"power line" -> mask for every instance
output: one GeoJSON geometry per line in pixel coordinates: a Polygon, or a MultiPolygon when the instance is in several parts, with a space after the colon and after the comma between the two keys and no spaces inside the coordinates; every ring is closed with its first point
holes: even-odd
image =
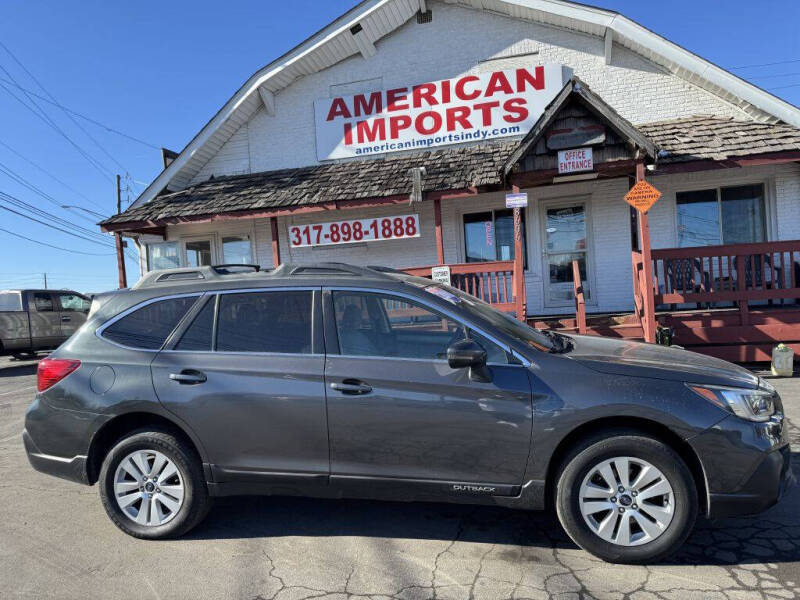
{"type": "MultiPolygon", "coordinates": [[[[69,248],[65,248],[40,241],[0,228],[0,231],[13,236],[38,244],[59,250],[65,251],[76,254],[96,256],[107,256],[115,254],[113,253],[95,253],[79,251],[69,248]]],[[[15,279],[21,279],[20,277],[15,279]]]]}
{"type": "Polygon", "coordinates": [[[71,114],[110,132],[135,142],[156,150],[161,150],[161,147],[150,143],[116,129],[63,105],[56,101],[49,99],[5,78],[0,77],[0,81],[13,86],[22,91],[26,91],[33,96],[43,101],[58,107],[63,110],[71,114]]]}
{"type": "Polygon", "coordinates": [[[759,75],[747,76],[748,78],[753,79],[771,79],[778,78],[795,76],[800,75],[800,72],[791,72],[793,73],[788,73],[768,75],[759,75]]]}
{"type": "Polygon", "coordinates": [[[790,59],[792,60],[780,61],[774,62],[761,64],[747,65],[735,67],[730,67],[729,70],[735,70],[753,68],[757,68],[788,64],[800,63],[800,59],[790,59]]]}
{"type": "Polygon", "coordinates": [[[795,83],[797,84],[793,84],[780,86],[768,88],[766,89],[773,90],[791,88],[800,86],[800,83],[795,83]]]}
{"type": "MultiPolygon", "coordinates": [[[[11,96],[57,132],[71,145],[103,176],[113,179],[111,171],[109,170],[92,157],[67,135],[38,105],[28,94],[29,101],[41,112],[38,112],[15,94],[4,84],[0,82],[0,88],[4,89],[11,96]]],[[[9,72],[0,64],[0,70],[11,76],[9,72]]]]}
{"type": "MultiPolygon", "coordinates": [[[[45,226],[80,239],[86,241],[100,245],[106,246],[108,245],[98,240],[89,238],[74,232],[35,218],[5,206],[0,205],[0,209],[7,211],[45,226]]],[[[1,192],[0,191],[0,195],[7,195],[1,192]]],[[[5,197],[4,200],[8,201],[5,197]]]]}
{"type": "Polygon", "coordinates": [[[0,191],[0,199],[4,200],[9,203],[19,208],[30,211],[37,215],[55,222],[60,225],[75,229],[82,234],[102,239],[103,242],[111,242],[108,238],[101,233],[79,225],[71,221],[53,214],[5,192],[0,191]]]}
{"type": "Polygon", "coordinates": [[[0,45],[11,57],[19,66],[36,84],[62,111],[103,153],[123,171],[128,171],[111,153],[107,151],[105,147],[98,141],[67,111],[62,107],[55,98],[43,85],[8,47],[0,39],[0,45]]]}
{"type": "Polygon", "coordinates": [[[48,176],[55,181],[98,208],[103,209],[101,205],[91,199],[81,192],[75,189],[30,159],[26,157],[0,139],[0,144],[18,157],[48,176]]]}
{"type": "MultiPolygon", "coordinates": [[[[57,200],[34,185],[2,163],[0,163],[0,172],[4,173],[13,180],[55,205],[60,206],[57,200]]],[[[83,217],[86,221],[93,222],[93,221],[87,217],[83,217]]]]}

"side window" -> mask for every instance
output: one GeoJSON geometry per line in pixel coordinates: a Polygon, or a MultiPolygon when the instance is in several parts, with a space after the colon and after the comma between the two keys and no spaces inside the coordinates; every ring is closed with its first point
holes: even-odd
{"type": "Polygon", "coordinates": [[[312,291],[271,291],[224,294],[220,296],[217,330],[216,350],[232,352],[265,352],[307,354],[312,353],[312,291]]]}
{"type": "Polygon", "coordinates": [[[176,350],[191,351],[208,351],[212,350],[212,343],[213,327],[216,297],[211,297],[197,316],[196,316],[175,347],[176,350]]]}
{"type": "Polygon", "coordinates": [[[159,349],[176,326],[197,299],[197,296],[191,296],[157,301],[142,307],[132,312],[108,326],[102,333],[102,337],[122,345],[135,348],[155,350],[159,349]]]}
{"type": "Polygon", "coordinates": [[[22,300],[20,292],[0,292],[0,312],[11,311],[22,311],[22,300]]]}
{"type": "Polygon", "coordinates": [[[342,291],[333,293],[337,330],[341,353],[345,355],[372,356],[423,359],[445,359],[447,348],[454,342],[465,338],[465,332],[462,325],[423,306],[403,298],[375,293],[342,291]]]}
{"type": "Polygon", "coordinates": [[[37,312],[51,312],[54,310],[52,296],[48,293],[34,293],[33,298],[34,305],[37,312]]]}
{"type": "Polygon", "coordinates": [[[61,310],[67,312],[88,312],[90,308],[90,302],[84,297],[74,294],[59,294],[59,301],[61,306],[61,310]]]}

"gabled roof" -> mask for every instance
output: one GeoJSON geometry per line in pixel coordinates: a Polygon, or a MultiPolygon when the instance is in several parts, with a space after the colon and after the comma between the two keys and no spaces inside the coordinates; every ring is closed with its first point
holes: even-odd
{"type": "Polygon", "coordinates": [[[628,121],[618,114],[612,107],[591,91],[589,87],[577,77],[572,77],[565,85],[556,97],[547,107],[542,115],[506,161],[503,167],[503,175],[507,175],[515,165],[539,140],[561,111],[573,97],[577,98],[583,105],[614,130],[624,140],[634,146],[642,149],[654,160],[657,156],[658,149],[654,142],[644,135],[628,121]]]}
{"type": "MultiPolygon", "coordinates": [[[[179,189],[187,186],[192,178],[235,132],[261,105],[298,78],[323,70],[357,53],[368,55],[374,43],[400,27],[426,5],[426,0],[364,0],[351,10],[286,54],[255,73],[201,130],[166,169],[154,180],[131,206],[135,207],[152,200],[166,188],[179,189]]],[[[800,109],[741,79],[615,12],[564,0],[444,0],[448,3],[590,34],[605,39],[607,51],[612,51],[613,44],[626,47],[690,82],[735,104],[759,121],[770,122],[783,121],[800,128],[800,109]]]]}

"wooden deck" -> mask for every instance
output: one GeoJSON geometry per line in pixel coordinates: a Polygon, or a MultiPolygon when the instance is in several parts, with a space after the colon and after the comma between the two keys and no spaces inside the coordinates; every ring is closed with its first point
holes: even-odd
{"type": "MultiPolygon", "coordinates": [[[[800,304],[752,307],[749,311],[750,324],[742,326],[740,322],[740,312],[738,308],[722,308],[699,310],[660,311],[655,314],[659,326],[671,328],[674,332],[672,342],[687,349],[734,362],[759,362],[770,361],[772,348],[780,342],[787,343],[800,357],[800,304]]],[[[642,328],[633,314],[589,314],[586,319],[586,334],[637,340],[644,340],[642,328]]],[[[568,333],[578,333],[578,325],[575,316],[566,315],[557,317],[529,317],[528,323],[537,328],[558,330],[568,333]]]]}
{"type": "MultiPolygon", "coordinates": [[[[634,250],[632,254],[633,278],[633,312],[625,314],[587,314],[584,293],[577,263],[573,263],[574,314],[554,316],[527,317],[526,321],[533,327],[637,340],[655,340],[657,330],[664,328],[672,331],[672,343],[699,352],[735,362],[759,362],[771,360],[772,347],[782,342],[792,347],[800,357],[800,240],[687,248],[655,249],[649,254],[634,250]]],[[[505,261],[448,265],[452,285],[522,319],[527,305],[521,259],[505,261]]],[[[411,274],[431,278],[431,266],[405,269],[411,274]]]]}

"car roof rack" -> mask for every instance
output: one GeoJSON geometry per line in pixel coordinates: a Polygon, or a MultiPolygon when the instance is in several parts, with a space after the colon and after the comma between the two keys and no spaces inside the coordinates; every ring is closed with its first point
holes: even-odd
{"type": "Polygon", "coordinates": [[[261,266],[257,264],[237,263],[230,263],[228,264],[212,265],[212,269],[218,274],[223,275],[251,272],[257,272],[261,270],[261,266]]]}
{"type": "Polygon", "coordinates": [[[273,269],[261,269],[259,265],[251,264],[228,264],[178,268],[154,271],[146,273],[131,289],[138,289],[180,283],[189,283],[201,281],[224,281],[239,278],[249,279],[254,276],[276,278],[288,278],[302,276],[338,276],[363,277],[375,279],[395,279],[394,276],[403,272],[385,267],[361,267],[339,262],[321,262],[307,265],[283,264],[273,269]]]}
{"type": "Polygon", "coordinates": [[[218,265],[202,266],[187,268],[180,268],[152,271],[145,274],[131,289],[137,289],[181,282],[189,282],[203,280],[220,280],[227,276],[239,276],[250,273],[256,273],[260,271],[260,266],[255,264],[222,264],[218,265]]]}
{"type": "Polygon", "coordinates": [[[352,276],[381,277],[385,272],[371,267],[361,267],[339,262],[321,262],[307,265],[282,265],[273,271],[275,276],[321,275],[348,275],[352,276]]]}

